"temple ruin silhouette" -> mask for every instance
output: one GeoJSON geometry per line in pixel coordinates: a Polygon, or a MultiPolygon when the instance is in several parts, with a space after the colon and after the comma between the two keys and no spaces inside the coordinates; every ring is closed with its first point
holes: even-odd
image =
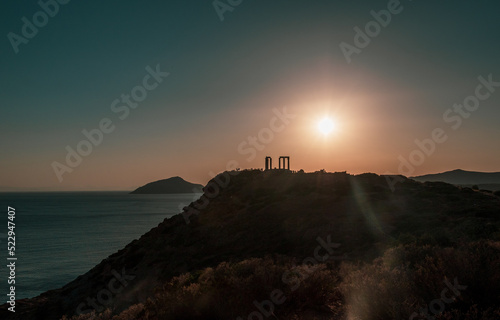
{"type": "MultiPolygon", "coordinates": [[[[290,170],[290,157],[288,156],[280,156],[279,159],[279,164],[278,169],[283,170],[290,170]]],[[[272,157],[268,156],[266,156],[265,161],[265,168],[266,172],[268,170],[277,169],[272,167],[272,157]]]]}
{"type": "Polygon", "coordinates": [[[272,158],[268,156],[266,156],[265,161],[265,169],[266,171],[272,169],[272,158]]]}

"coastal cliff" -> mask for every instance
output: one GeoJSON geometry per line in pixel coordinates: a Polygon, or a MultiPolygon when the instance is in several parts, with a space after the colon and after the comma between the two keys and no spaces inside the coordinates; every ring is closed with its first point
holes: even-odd
{"type": "MultiPolygon", "coordinates": [[[[269,293],[282,283],[281,274],[291,267],[311,265],[304,259],[315,258],[323,273],[317,273],[323,280],[310,276],[307,281],[326,282],[330,287],[315,287],[304,279],[302,288],[310,288],[304,292],[281,288],[287,295],[279,311],[276,303],[273,309],[284,317],[295,315],[303,319],[329,319],[349,312],[350,299],[346,291],[350,284],[344,283],[352,274],[340,276],[339,265],[352,262],[373,263],[399,246],[420,246],[442,250],[468,245],[475,246],[477,242],[499,240],[500,198],[493,195],[438,182],[421,183],[399,176],[395,184],[389,183],[395,179],[373,174],[351,175],[344,173],[296,173],[285,170],[245,170],[222,173],[208,183],[201,198],[184,209],[184,213],[166,219],[139,239],[105,259],[91,270],[61,288],[49,291],[35,298],[17,301],[16,314],[6,312],[8,305],[1,306],[2,319],[60,319],[65,314],[68,318],[83,313],[78,319],[111,319],[112,314],[129,313],[131,319],[181,319],[178,314],[185,314],[184,319],[228,319],[239,315],[243,317],[258,309],[253,302],[269,299],[269,293]],[[237,284],[239,292],[230,285],[230,279],[240,279],[261,273],[259,280],[237,284]],[[208,307],[227,295],[232,301],[221,310],[208,307]],[[191,296],[186,290],[194,285],[201,291],[191,296]],[[160,309],[164,305],[171,305],[172,310],[160,309]],[[257,272],[263,265],[269,268],[257,272]],[[337,309],[336,304],[346,305],[337,309]]],[[[498,259],[498,242],[485,249],[492,260],[498,259]]],[[[492,286],[500,282],[500,276],[490,281],[492,286]]],[[[399,247],[404,252],[410,249],[399,247]]]]}

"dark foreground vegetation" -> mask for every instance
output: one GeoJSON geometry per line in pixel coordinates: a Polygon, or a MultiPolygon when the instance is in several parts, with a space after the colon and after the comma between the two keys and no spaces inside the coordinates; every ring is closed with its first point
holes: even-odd
{"type": "Polygon", "coordinates": [[[500,198],[495,194],[436,182],[423,183],[404,178],[391,189],[385,177],[372,174],[354,176],[343,173],[298,173],[254,170],[221,174],[217,179],[222,188],[210,183],[205,189],[206,196],[186,209],[191,215],[172,217],[63,288],[47,292],[36,298],[20,302],[18,319],[173,319],[486,319],[500,319],[500,198]],[[104,303],[90,308],[87,298],[100,297],[117,270],[132,275],[125,286],[104,303]],[[86,313],[77,316],[83,302],[86,313]]]}
{"type": "Polygon", "coordinates": [[[94,313],[70,319],[132,320],[137,319],[236,319],[258,319],[262,318],[283,319],[422,319],[432,315],[436,319],[487,319],[496,320],[500,318],[500,273],[500,242],[479,241],[460,248],[412,244],[399,246],[387,250],[384,255],[369,263],[337,263],[304,264],[286,257],[273,257],[249,259],[235,263],[222,263],[213,268],[209,268],[175,277],[158,288],[153,296],[144,303],[136,304],[114,317],[111,309],[96,317],[94,313]],[[273,302],[270,294],[276,290],[283,293],[273,302]]]}

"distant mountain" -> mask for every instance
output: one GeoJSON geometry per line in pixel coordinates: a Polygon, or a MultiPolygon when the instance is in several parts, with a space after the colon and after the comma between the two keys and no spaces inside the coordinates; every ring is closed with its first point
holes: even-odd
{"type": "Polygon", "coordinates": [[[164,194],[187,193],[192,193],[198,190],[198,192],[202,192],[203,185],[191,183],[186,181],[180,177],[172,177],[172,178],[160,180],[153,182],[147,184],[134,190],[131,194],[164,194]]]}
{"type": "Polygon", "coordinates": [[[486,172],[479,172],[467,171],[458,169],[456,170],[450,171],[436,174],[432,174],[412,177],[412,179],[423,182],[427,181],[434,182],[439,181],[457,185],[466,186],[477,185],[481,188],[497,190],[500,190],[500,172],[494,172],[490,173],[486,172]]]}

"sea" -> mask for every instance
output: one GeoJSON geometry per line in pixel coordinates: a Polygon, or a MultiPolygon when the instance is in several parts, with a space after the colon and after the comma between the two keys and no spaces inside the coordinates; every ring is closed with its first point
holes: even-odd
{"type": "Polygon", "coordinates": [[[39,192],[35,193],[0,193],[0,222],[0,257],[3,261],[0,265],[0,294],[5,297],[11,285],[7,283],[11,270],[6,266],[13,261],[6,258],[15,258],[15,283],[16,299],[35,297],[48,290],[59,288],[83,274],[107,257],[155,227],[165,219],[179,213],[179,206],[186,206],[202,194],[178,194],[150,195],[130,194],[126,192],[39,192]],[[8,242],[8,231],[15,232],[15,246],[8,242]],[[8,229],[8,221],[14,222],[14,228],[8,229]],[[10,214],[10,220],[8,207],[14,208],[10,214]]]}

